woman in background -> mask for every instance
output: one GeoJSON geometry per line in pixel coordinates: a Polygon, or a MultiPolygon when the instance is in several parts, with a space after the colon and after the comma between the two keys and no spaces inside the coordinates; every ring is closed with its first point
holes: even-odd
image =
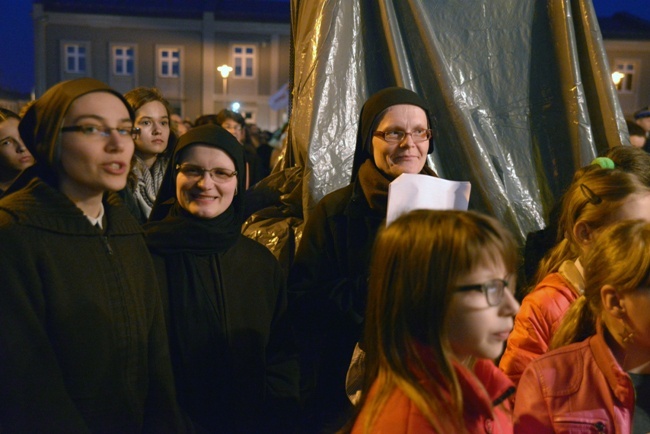
{"type": "Polygon", "coordinates": [[[175,137],[170,131],[170,105],[157,88],[138,87],[128,92],[124,96],[135,113],[135,126],[141,130],[140,135],[136,140],[136,150],[127,187],[127,191],[123,192],[123,197],[134,215],[139,222],[143,223],[147,220],[159,189],[169,160],[169,156],[173,150],[173,144],[175,137]]]}
{"type": "Polygon", "coordinates": [[[20,117],[15,113],[7,109],[0,108],[0,197],[11,184],[21,171],[34,164],[34,158],[25,145],[20,137],[18,130],[18,125],[20,121],[20,117]]]}
{"type": "Polygon", "coordinates": [[[517,249],[513,237],[494,219],[474,212],[417,210],[400,217],[379,234],[373,250],[365,326],[366,370],[364,389],[357,416],[344,432],[359,434],[380,432],[409,434],[482,432],[511,433],[512,429],[508,396],[514,393],[513,383],[494,365],[493,360],[500,355],[519,306],[512,291],[517,263],[517,249]]]}

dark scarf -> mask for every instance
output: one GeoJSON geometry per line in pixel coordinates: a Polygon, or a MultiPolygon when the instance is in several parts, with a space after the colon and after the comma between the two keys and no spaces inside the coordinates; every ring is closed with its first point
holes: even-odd
{"type": "Polygon", "coordinates": [[[147,223],[144,227],[147,238],[147,243],[151,250],[162,254],[177,253],[210,254],[223,252],[230,248],[236,241],[240,233],[240,225],[236,217],[233,205],[221,214],[213,219],[201,219],[193,216],[179,206],[175,201],[168,214],[163,220],[147,223]]]}
{"type": "Polygon", "coordinates": [[[227,343],[224,307],[220,295],[223,291],[220,275],[219,256],[235,244],[240,235],[238,222],[232,205],[218,217],[211,219],[198,219],[187,212],[175,202],[163,220],[145,224],[147,243],[152,252],[164,257],[166,270],[168,313],[169,317],[168,330],[171,357],[177,386],[178,402],[191,418],[202,424],[210,431],[221,432],[226,430],[221,425],[219,414],[211,407],[223,400],[222,396],[228,389],[226,381],[220,373],[232,371],[227,343]]]}
{"type": "MultiPolygon", "coordinates": [[[[389,185],[393,180],[386,177],[369,158],[361,164],[358,173],[358,181],[362,189],[365,198],[372,210],[379,213],[385,217],[387,210],[387,205],[389,185]]],[[[425,164],[420,174],[432,176],[437,176],[434,171],[425,164]]]]}
{"type": "Polygon", "coordinates": [[[366,200],[372,210],[385,217],[387,210],[388,188],[391,181],[382,174],[371,160],[366,160],[361,166],[358,173],[358,180],[366,200]]]}

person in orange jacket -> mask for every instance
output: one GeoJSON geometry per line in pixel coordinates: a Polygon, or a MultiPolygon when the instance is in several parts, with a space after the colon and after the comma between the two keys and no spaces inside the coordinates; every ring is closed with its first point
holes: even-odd
{"type": "Polygon", "coordinates": [[[366,366],[364,385],[357,415],[341,432],[362,433],[446,433],[475,432],[512,433],[512,424],[508,396],[514,392],[513,384],[494,364],[513,325],[513,318],[519,307],[512,291],[518,252],[512,236],[493,218],[473,212],[416,210],[397,219],[377,236],[370,269],[368,303],[366,312],[365,333],[366,366]]]}
{"type": "Polygon", "coordinates": [[[563,239],[543,259],[537,274],[539,282],[529,294],[524,297],[520,310],[516,317],[513,331],[508,339],[506,349],[500,361],[500,367],[516,384],[526,367],[532,360],[547,352],[553,336],[570,305],[581,295],[584,289],[584,275],[581,258],[590,248],[594,236],[605,227],[618,220],[635,218],[650,219],[650,188],[647,181],[636,174],[636,170],[617,165],[611,158],[599,158],[592,164],[579,170],[563,198],[558,234],[563,234],[563,239]]]}
{"type": "Polygon", "coordinates": [[[599,235],[584,259],[585,283],[584,294],[579,297],[567,313],[552,342],[552,351],[532,362],[525,370],[519,384],[515,406],[515,432],[523,434],[532,433],[573,432],[650,433],[650,318],[647,313],[650,309],[650,223],[637,220],[616,223],[599,235]]]}

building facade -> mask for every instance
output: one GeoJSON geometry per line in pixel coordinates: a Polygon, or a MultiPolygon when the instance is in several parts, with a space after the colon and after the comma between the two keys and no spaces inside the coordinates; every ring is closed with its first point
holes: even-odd
{"type": "Polygon", "coordinates": [[[650,22],[626,13],[617,13],[610,17],[599,17],[599,23],[603,37],[605,49],[609,60],[610,71],[621,73],[620,80],[617,85],[620,104],[626,117],[631,118],[633,113],[640,108],[650,105],[650,22]]]}
{"type": "Polygon", "coordinates": [[[34,2],[32,15],[35,35],[35,59],[36,97],[59,81],[82,77],[93,77],[105,82],[122,93],[139,86],[158,87],[178,114],[192,120],[200,115],[215,113],[236,103],[244,117],[264,129],[275,130],[286,120],[286,108],[271,104],[270,100],[289,80],[290,60],[290,28],[289,4],[241,0],[237,2],[208,2],[196,0],[171,1],[153,8],[151,1],[133,0],[128,2],[119,0],[96,2],[89,0],[43,1],[34,2]],[[227,78],[223,78],[217,68],[224,64],[233,68],[227,78]],[[245,13],[250,7],[253,13],[245,13]]]}

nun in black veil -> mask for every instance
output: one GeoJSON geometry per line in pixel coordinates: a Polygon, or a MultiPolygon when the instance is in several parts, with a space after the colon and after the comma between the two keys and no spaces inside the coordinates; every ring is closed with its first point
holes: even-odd
{"type": "Polygon", "coordinates": [[[230,133],[217,125],[204,125],[191,130],[179,139],[149,221],[145,226],[147,243],[154,258],[165,302],[171,352],[179,403],[195,424],[209,432],[229,433],[272,432],[288,432],[295,417],[298,393],[298,368],[286,316],[286,296],[285,279],[277,261],[267,248],[240,234],[245,186],[245,170],[244,149],[230,133]]]}
{"type": "Polygon", "coordinates": [[[307,432],[320,432],[321,428],[336,429],[348,418],[346,410],[350,405],[345,390],[345,378],[353,350],[361,335],[367,290],[368,268],[372,246],[378,230],[386,216],[389,183],[403,173],[437,176],[427,163],[427,156],[434,150],[435,121],[425,100],[411,90],[392,86],[374,93],[363,105],[360,116],[350,185],[329,194],[318,203],[307,221],[290,275],[289,288],[291,309],[294,313],[301,357],[301,399],[304,405],[303,430],[307,432]]]}
{"type": "Polygon", "coordinates": [[[19,125],[20,136],[37,163],[21,172],[0,201],[0,385],[0,432],[90,433],[178,433],[184,430],[176,402],[163,313],[153,265],[140,226],[115,192],[124,188],[138,130],[133,127],[134,114],[123,96],[102,82],[87,77],[57,83],[30,106],[19,125]]]}

